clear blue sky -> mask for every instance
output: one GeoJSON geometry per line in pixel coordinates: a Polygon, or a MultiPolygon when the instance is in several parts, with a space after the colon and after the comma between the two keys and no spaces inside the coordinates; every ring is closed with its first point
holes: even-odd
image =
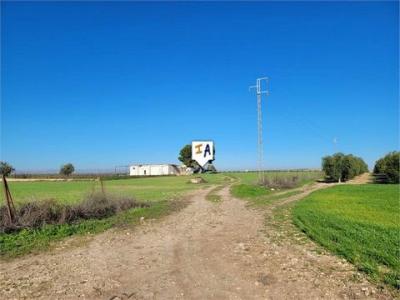
{"type": "Polygon", "coordinates": [[[268,75],[271,79],[270,96],[264,105],[265,163],[267,168],[319,167],[321,157],[334,152],[333,138],[337,138],[336,150],[361,156],[371,165],[383,154],[398,149],[399,78],[398,41],[398,2],[325,2],[203,3],[75,2],[69,3],[31,2],[23,3],[1,2],[1,159],[9,162],[20,170],[58,169],[62,163],[73,162],[77,169],[110,169],[117,165],[140,162],[147,163],[175,163],[181,146],[195,139],[213,139],[216,144],[216,167],[222,169],[250,169],[256,167],[256,99],[247,89],[257,77],[268,75]]]}

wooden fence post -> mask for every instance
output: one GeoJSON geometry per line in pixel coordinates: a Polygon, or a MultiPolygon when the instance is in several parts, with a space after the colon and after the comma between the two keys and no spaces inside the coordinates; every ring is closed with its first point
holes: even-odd
{"type": "Polygon", "coordinates": [[[13,201],[8,184],[6,178],[7,177],[3,174],[2,176],[4,191],[5,198],[8,215],[10,223],[11,224],[15,221],[16,213],[15,207],[13,201]]]}

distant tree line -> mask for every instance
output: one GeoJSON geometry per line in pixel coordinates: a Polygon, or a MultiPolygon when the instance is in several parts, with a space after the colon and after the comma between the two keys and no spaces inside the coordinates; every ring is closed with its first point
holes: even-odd
{"type": "Polygon", "coordinates": [[[322,158],[322,168],[329,180],[341,182],[342,181],[346,181],[351,179],[358,175],[368,172],[368,167],[362,158],[354,156],[351,154],[346,155],[342,153],[337,153],[330,156],[326,156],[322,158]]]}
{"type": "Polygon", "coordinates": [[[377,161],[373,170],[374,174],[380,181],[388,183],[399,183],[400,163],[400,151],[393,151],[381,158],[377,161]]]}
{"type": "MultiPolygon", "coordinates": [[[[13,172],[16,170],[8,163],[4,161],[0,161],[0,175],[8,176],[13,172]]],[[[60,174],[66,176],[68,176],[72,174],[75,170],[73,164],[69,163],[66,164],[60,167],[59,175],[60,174]]]]}

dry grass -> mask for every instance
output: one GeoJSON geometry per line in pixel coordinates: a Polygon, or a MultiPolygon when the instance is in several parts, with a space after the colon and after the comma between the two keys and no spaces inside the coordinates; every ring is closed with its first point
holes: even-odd
{"type": "Polygon", "coordinates": [[[53,199],[29,202],[22,205],[17,209],[16,215],[16,219],[11,225],[8,219],[6,207],[0,207],[0,232],[7,233],[23,229],[38,228],[48,224],[56,225],[67,224],[71,224],[80,220],[95,219],[102,219],[116,214],[120,212],[131,208],[144,207],[148,207],[149,204],[138,202],[131,198],[121,198],[106,194],[99,193],[95,193],[86,197],[83,201],[76,205],[65,205],[58,202],[53,199]]]}
{"type": "Polygon", "coordinates": [[[293,188],[299,185],[300,180],[299,176],[282,176],[278,177],[265,177],[263,181],[259,183],[261,184],[261,185],[269,188],[284,189],[293,188]]]}

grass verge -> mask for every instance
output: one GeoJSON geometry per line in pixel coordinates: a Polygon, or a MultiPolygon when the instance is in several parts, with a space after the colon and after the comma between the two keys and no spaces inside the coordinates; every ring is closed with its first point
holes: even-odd
{"type": "Polygon", "coordinates": [[[269,204],[274,201],[275,201],[293,196],[302,192],[301,190],[287,190],[286,192],[282,191],[271,191],[271,190],[261,186],[245,184],[238,184],[231,187],[231,193],[234,197],[247,200],[253,205],[257,206],[261,206],[269,204]]]}
{"type": "Polygon", "coordinates": [[[293,220],[296,225],[311,238],[332,252],[344,258],[355,265],[359,270],[368,274],[374,281],[383,282],[395,288],[400,290],[400,222],[398,213],[400,208],[399,198],[399,185],[382,185],[370,184],[368,185],[342,185],[314,192],[295,205],[293,209],[293,220]]]}
{"type": "Polygon", "coordinates": [[[261,186],[246,184],[239,184],[232,186],[231,191],[231,192],[234,197],[241,198],[251,198],[269,195],[270,193],[271,195],[272,191],[261,186]]]}

